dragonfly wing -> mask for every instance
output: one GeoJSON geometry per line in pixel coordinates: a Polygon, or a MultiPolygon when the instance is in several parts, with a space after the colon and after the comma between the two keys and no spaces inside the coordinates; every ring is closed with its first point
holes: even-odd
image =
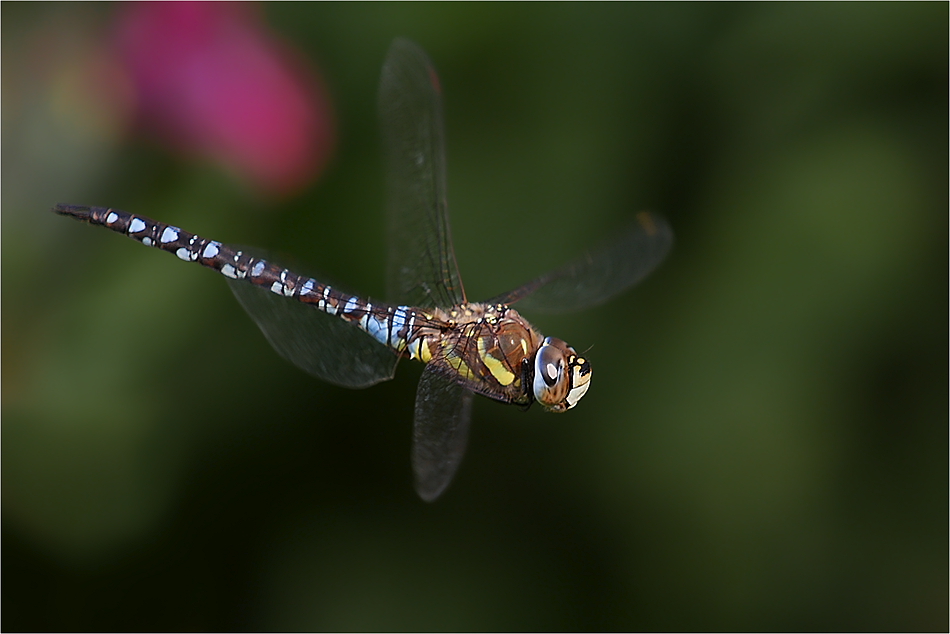
{"type": "Polygon", "coordinates": [[[430,502],[438,498],[451,482],[461,462],[467,443],[473,397],[474,393],[427,367],[420,380],[416,397],[412,453],[412,461],[417,492],[423,500],[430,502]]]}
{"type": "Polygon", "coordinates": [[[389,252],[387,291],[391,302],[426,307],[448,307],[463,303],[465,299],[453,249],[447,209],[444,131],[441,89],[438,77],[431,62],[419,46],[405,39],[396,39],[391,46],[383,66],[378,97],[378,111],[383,139],[386,175],[389,252]]]}
{"type": "Polygon", "coordinates": [[[662,217],[643,211],[621,234],[564,266],[531,281],[515,290],[492,299],[489,303],[518,304],[517,308],[552,313],[572,311],[597,305],[604,302],[641,281],[665,258],[673,243],[673,232],[662,217]]]}
{"type": "Polygon", "coordinates": [[[284,358],[317,378],[337,385],[354,388],[362,388],[393,378],[398,357],[393,351],[373,339],[363,331],[339,318],[289,298],[282,297],[244,281],[228,280],[230,288],[241,305],[258,326],[274,349],[284,358]]]}

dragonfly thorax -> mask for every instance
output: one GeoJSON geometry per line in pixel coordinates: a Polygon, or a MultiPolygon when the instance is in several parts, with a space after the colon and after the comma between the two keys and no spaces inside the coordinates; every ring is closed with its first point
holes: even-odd
{"type": "Polygon", "coordinates": [[[467,303],[447,309],[434,309],[430,315],[428,332],[419,333],[426,339],[429,365],[476,392],[502,402],[529,405],[533,399],[531,384],[534,358],[545,338],[514,309],[499,304],[467,303]]]}
{"type": "Polygon", "coordinates": [[[572,408],[587,391],[590,378],[590,364],[562,340],[551,337],[546,338],[514,309],[502,304],[470,303],[443,310],[435,309],[430,317],[430,332],[420,333],[426,339],[428,364],[474,391],[499,401],[524,405],[537,401],[548,411],[562,412],[572,408]]]}

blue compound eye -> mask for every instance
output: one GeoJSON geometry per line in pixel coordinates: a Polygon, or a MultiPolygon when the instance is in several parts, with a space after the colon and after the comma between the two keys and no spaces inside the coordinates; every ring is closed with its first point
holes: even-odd
{"type": "Polygon", "coordinates": [[[537,370],[545,384],[549,387],[553,387],[558,381],[561,374],[563,353],[552,346],[542,346],[538,353],[538,359],[536,365],[537,370]]]}

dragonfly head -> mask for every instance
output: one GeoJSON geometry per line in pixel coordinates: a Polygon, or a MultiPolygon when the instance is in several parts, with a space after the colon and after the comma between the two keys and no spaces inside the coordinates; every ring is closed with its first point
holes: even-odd
{"type": "Polygon", "coordinates": [[[588,360],[579,356],[575,350],[560,339],[547,336],[535,355],[533,387],[534,397],[546,409],[553,412],[563,412],[575,406],[588,390],[591,376],[591,368],[588,360]]]}

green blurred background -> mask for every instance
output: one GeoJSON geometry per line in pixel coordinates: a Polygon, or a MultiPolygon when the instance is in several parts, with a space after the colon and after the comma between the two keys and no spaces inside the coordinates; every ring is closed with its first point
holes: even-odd
{"type": "Polygon", "coordinates": [[[337,148],[322,178],[302,194],[275,204],[205,163],[184,159],[140,138],[112,135],[69,80],[73,53],[109,23],[114,6],[2,4],[3,630],[948,630],[948,4],[269,4],[261,8],[267,26],[320,68],[336,112],[337,148]],[[435,505],[424,504],[413,493],[409,461],[412,404],[419,368],[403,363],[394,381],[358,392],[319,383],[278,358],[217,275],[48,213],[54,202],[108,205],[140,213],[222,241],[268,248],[365,294],[384,293],[383,177],[374,107],[379,68],[393,36],[418,40],[439,68],[445,97],[450,205],[459,265],[472,299],[500,293],[589,246],[642,208],[666,214],[678,238],[668,261],[640,287],[601,308],[567,316],[526,315],[542,330],[589,350],[597,375],[581,407],[561,417],[476,401],[469,451],[453,485],[435,505]]]}

